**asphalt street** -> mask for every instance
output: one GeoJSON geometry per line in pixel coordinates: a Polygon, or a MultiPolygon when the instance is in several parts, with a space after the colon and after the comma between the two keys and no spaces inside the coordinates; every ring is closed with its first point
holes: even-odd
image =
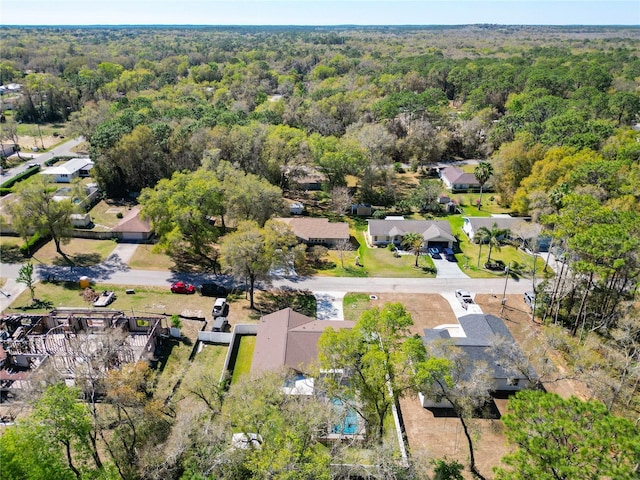
{"type": "MultiPolygon", "coordinates": [[[[382,293],[387,292],[412,293],[439,293],[452,292],[458,288],[466,289],[473,294],[484,293],[500,295],[504,292],[512,294],[520,294],[532,289],[532,281],[528,279],[518,279],[514,277],[489,279],[455,278],[432,278],[428,279],[410,278],[381,278],[319,277],[275,277],[270,285],[279,288],[307,289],[313,292],[334,292],[338,294],[348,292],[382,293]]],[[[97,266],[80,268],[45,265],[35,265],[36,274],[40,280],[51,279],[71,281],[78,281],[81,276],[88,276],[93,282],[135,287],[140,285],[169,287],[170,283],[177,280],[182,280],[195,284],[214,281],[231,287],[234,283],[232,277],[224,276],[174,273],[166,271],[136,270],[130,269],[118,255],[111,255],[106,261],[97,266]]],[[[0,295],[0,311],[4,310],[23,289],[22,284],[15,284],[21,264],[0,264],[0,276],[10,279],[0,292],[11,296],[0,295]]],[[[269,285],[262,283],[258,288],[265,288],[269,285]]]]}

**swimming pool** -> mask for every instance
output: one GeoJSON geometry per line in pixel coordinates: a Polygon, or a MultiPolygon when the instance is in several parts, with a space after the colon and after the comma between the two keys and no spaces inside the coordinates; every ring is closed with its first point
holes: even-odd
{"type": "Polygon", "coordinates": [[[334,398],[331,401],[339,415],[344,417],[340,423],[334,425],[332,428],[332,433],[336,434],[351,435],[357,434],[358,430],[358,416],[355,410],[348,406],[345,413],[345,406],[340,399],[334,398]]]}

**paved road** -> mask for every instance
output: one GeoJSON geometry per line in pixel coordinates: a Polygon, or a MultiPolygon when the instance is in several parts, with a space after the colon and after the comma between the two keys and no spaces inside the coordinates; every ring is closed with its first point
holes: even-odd
{"type": "MultiPolygon", "coordinates": [[[[531,279],[522,280],[510,277],[506,282],[504,278],[491,279],[449,278],[422,279],[410,278],[360,278],[338,277],[298,277],[294,278],[280,277],[273,280],[272,285],[279,288],[284,287],[310,290],[314,292],[331,292],[337,294],[347,292],[381,293],[386,292],[417,293],[433,293],[452,292],[457,288],[462,288],[474,293],[502,294],[506,287],[506,293],[520,294],[532,289],[531,279]]],[[[137,270],[130,269],[118,255],[111,255],[106,261],[97,266],[80,268],[45,265],[35,265],[36,273],[39,279],[55,278],[59,280],[76,281],[82,276],[87,276],[96,283],[108,283],[134,287],[139,285],[160,286],[168,287],[170,283],[179,279],[196,284],[208,281],[214,281],[230,286],[234,281],[229,277],[216,277],[212,275],[184,274],[161,271],[137,270]]],[[[0,311],[4,310],[20,292],[21,286],[12,282],[17,277],[21,264],[0,264],[0,276],[11,279],[5,287],[11,285],[13,290],[5,293],[12,293],[9,299],[0,294],[0,311]]],[[[266,284],[259,287],[265,288],[266,284]]]]}
{"type": "Polygon", "coordinates": [[[16,176],[25,170],[27,164],[36,163],[40,165],[43,165],[45,161],[57,156],[61,157],[66,156],[79,156],[78,154],[72,151],[73,148],[84,141],[84,137],[78,137],[64,142],[51,149],[47,152],[41,153],[29,153],[21,152],[21,157],[26,161],[22,164],[13,168],[4,171],[1,177],[2,182],[6,181],[16,176]]]}

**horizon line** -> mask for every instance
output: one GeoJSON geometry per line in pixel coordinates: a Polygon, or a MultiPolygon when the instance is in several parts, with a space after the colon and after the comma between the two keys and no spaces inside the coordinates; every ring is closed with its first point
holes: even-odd
{"type": "Polygon", "coordinates": [[[611,27],[640,28],[640,24],[552,24],[542,24],[510,23],[506,24],[498,23],[488,23],[484,23],[436,24],[357,24],[350,23],[342,24],[208,24],[186,23],[175,24],[167,23],[134,23],[76,24],[4,24],[0,25],[0,29],[9,27],[20,28],[61,27],[178,27],[278,27],[320,27],[331,28],[350,27],[354,28],[367,27],[456,27],[482,26],[503,27],[596,27],[601,28],[611,27]]]}

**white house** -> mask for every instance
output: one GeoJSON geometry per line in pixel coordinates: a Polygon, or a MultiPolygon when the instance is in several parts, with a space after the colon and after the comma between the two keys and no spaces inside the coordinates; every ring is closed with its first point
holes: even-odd
{"type": "Polygon", "coordinates": [[[369,243],[374,246],[385,246],[391,243],[397,246],[401,245],[403,237],[409,233],[417,233],[423,236],[424,242],[423,249],[430,247],[452,248],[457,239],[453,236],[449,222],[441,220],[415,220],[393,219],[388,218],[383,220],[368,220],[368,228],[366,234],[369,243]]]}
{"type": "Polygon", "coordinates": [[[94,167],[94,162],[88,158],[74,158],[58,166],[49,167],[41,172],[42,175],[50,175],[55,177],[55,182],[60,183],[69,183],[74,179],[80,177],[90,177],[90,170],[94,167]]]}
{"type": "Polygon", "coordinates": [[[535,247],[535,251],[548,251],[550,241],[550,237],[541,234],[543,227],[539,224],[531,222],[529,218],[512,217],[508,215],[498,215],[490,217],[464,217],[464,221],[462,229],[472,242],[474,237],[479,229],[484,227],[491,230],[494,224],[500,229],[505,229],[509,231],[505,238],[519,241],[531,248],[535,247]]]}

